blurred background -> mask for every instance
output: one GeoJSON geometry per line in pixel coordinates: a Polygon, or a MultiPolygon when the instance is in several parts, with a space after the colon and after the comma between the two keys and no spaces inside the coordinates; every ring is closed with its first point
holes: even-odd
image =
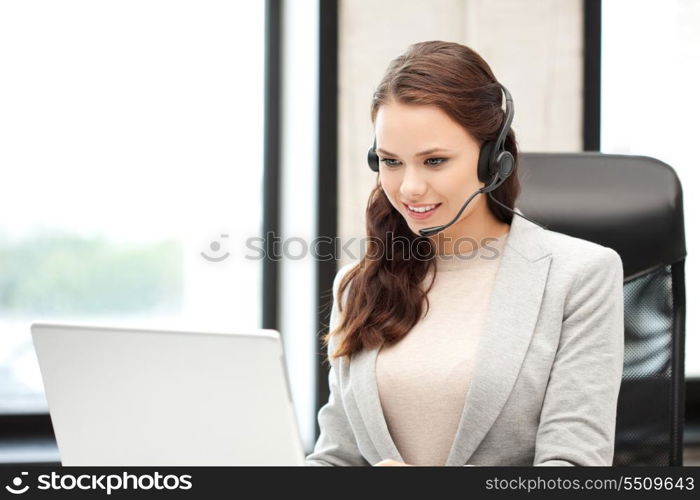
{"type": "MultiPolygon", "coordinates": [[[[359,257],[366,201],[377,176],[366,167],[366,153],[374,135],[369,115],[371,95],[389,62],[416,41],[443,40],[464,43],[479,52],[515,98],[514,126],[522,152],[591,151],[652,156],[672,165],[683,184],[686,221],[700,211],[697,160],[685,148],[693,144],[700,105],[691,90],[700,86],[700,2],[692,0],[264,0],[239,1],[185,0],[60,1],[27,0],[0,3],[0,463],[58,463],[59,459],[29,329],[31,321],[50,320],[238,330],[275,327],[283,338],[294,400],[307,454],[318,436],[316,412],[328,399],[327,372],[319,336],[327,331],[333,277],[338,267],[359,257]],[[260,249],[272,250],[264,236],[272,233],[284,240],[284,259],[260,258],[260,249]],[[322,236],[324,259],[313,255],[305,244],[322,236]]],[[[700,463],[700,354],[699,319],[692,306],[700,290],[700,272],[692,255],[700,237],[699,225],[687,224],[686,297],[686,464],[700,463]]]]}

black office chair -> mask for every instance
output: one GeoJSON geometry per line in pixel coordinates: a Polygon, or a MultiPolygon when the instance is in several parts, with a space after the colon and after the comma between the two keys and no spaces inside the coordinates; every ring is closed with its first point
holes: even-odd
{"type": "Polygon", "coordinates": [[[522,193],[516,204],[525,215],[552,230],[595,242],[615,249],[624,261],[625,355],[623,376],[618,403],[616,446],[613,465],[682,465],[685,398],[684,350],[685,340],[685,295],[684,266],[686,253],[681,185],[675,171],[668,165],[651,157],[582,153],[525,153],[520,156],[519,167],[522,193]]]}

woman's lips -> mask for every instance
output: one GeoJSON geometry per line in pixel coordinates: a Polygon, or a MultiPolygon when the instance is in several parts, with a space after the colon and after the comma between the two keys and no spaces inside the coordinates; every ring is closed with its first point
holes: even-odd
{"type": "Polygon", "coordinates": [[[404,203],[405,210],[412,219],[419,220],[423,220],[428,218],[434,214],[441,205],[439,202],[432,210],[425,212],[421,213],[415,212],[409,209],[408,206],[404,203]]]}

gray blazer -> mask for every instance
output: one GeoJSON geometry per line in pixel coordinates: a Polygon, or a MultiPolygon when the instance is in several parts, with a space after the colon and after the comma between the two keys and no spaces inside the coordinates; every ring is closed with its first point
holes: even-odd
{"type": "MultiPolygon", "coordinates": [[[[487,316],[477,350],[475,367],[458,428],[445,466],[479,465],[490,466],[566,465],[597,466],[611,465],[613,460],[617,404],[624,359],[623,268],[620,256],[611,248],[542,228],[518,216],[514,216],[497,271],[487,316]]],[[[320,434],[312,453],[306,457],[306,465],[368,466],[385,459],[403,460],[391,436],[382,412],[375,376],[375,364],[379,348],[357,352],[349,363],[346,357],[332,361],[329,376],[330,398],[318,413],[320,434]]],[[[333,329],[339,320],[335,302],[341,276],[351,268],[352,262],[338,270],[333,285],[333,305],[329,326],[333,329]]],[[[337,341],[333,336],[328,351],[335,349],[337,341]]]]}

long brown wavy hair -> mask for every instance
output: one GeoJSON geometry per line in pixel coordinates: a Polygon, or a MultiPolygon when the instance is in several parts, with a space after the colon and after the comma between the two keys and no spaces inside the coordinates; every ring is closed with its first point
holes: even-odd
{"type": "MultiPolygon", "coordinates": [[[[374,348],[384,343],[394,343],[404,337],[420,319],[424,303],[429,307],[427,294],[434,282],[435,274],[427,290],[423,290],[422,284],[429,271],[435,269],[435,246],[430,238],[413,234],[404,218],[392,205],[380,185],[378,176],[376,187],[371,192],[366,209],[367,248],[363,258],[345,274],[339,284],[336,299],[340,318],[335,328],[323,337],[326,346],[332,336],[344,333],[331,357],[351,356],[357,351],[374,348]],[[399,237],[419,253],[421,259],[394,259],[394,241],[399,237]],[[349,285],[346,308],[341,300],[349,285]]],[[[401,103],[436,106],[461,125],[481,144],[488,140],[495,140],[505,117],[502,92],[487,62],[472,49],[461,44],[442,41],[426,41],[410,45],[404,54],[392,60],[374,94],[371,106],[371,120],[374,125],[379,107],[392,98],[401,103]]],[[[512,209],[521,189],[517,174],[518,156],[515,134],[511,127],[507,134],[505,146],[515,159],[515,170],[501,186],[491,193],[497,200],[512,209]]],[[[511,224],[513,214],[487,197],[487,206],[498,220],[511,224]]]]}

